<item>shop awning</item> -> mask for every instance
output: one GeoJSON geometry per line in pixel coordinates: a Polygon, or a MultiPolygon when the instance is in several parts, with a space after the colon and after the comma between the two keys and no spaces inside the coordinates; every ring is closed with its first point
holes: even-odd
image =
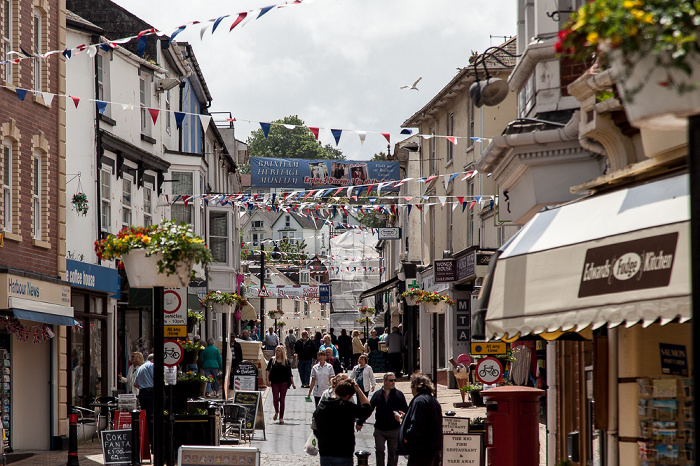
{"type": "Polygon", "coordinates": [[[40,302],[14,297],[9,297],[9,305],[17,319],[27,320],[55,325],[73,326],[75,323],[73,316],[73,308],[69,306],[63,306],[55,304],[40,302]]]}
{"type": "Polygon", "coordinates": [[[501,252],[492,272],[491,288],[485,320],[485,334],[487,338],[555,332],[624,324],[629,327],[641,322],[645,327],[658,320],[662,324],[677,320],[683,322],[691,318],[690,299],[689,198],[687,174],[671,177],[620,190],[591,197],[538,213],[501,252]]]}
{"type": "Polygon", "coordinates": [[[360,299],[363,299],[398,286],[399,280],[396,276],[390,279],[362,292],[360,295],[360,299]]]}

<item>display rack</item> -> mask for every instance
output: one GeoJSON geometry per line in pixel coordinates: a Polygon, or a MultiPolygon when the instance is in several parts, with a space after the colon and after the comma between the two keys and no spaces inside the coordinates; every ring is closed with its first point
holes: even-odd
{"type": "Polygon", "coordinates": [[[694,465],[693,447],[694,441],[693,398],[692,380],[685,378],[663,378],[659,379],[639,378],[637,382],[639,391],[638,412],[639,418],[639,454],[642,466],[672,465],[694,465]]]}

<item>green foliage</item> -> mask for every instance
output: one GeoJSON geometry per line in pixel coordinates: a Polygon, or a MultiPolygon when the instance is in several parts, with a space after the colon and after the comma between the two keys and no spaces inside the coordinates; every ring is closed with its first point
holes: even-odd
{"type": "Polygon", "coordinates": [[[359,220],[360,224],[366,227],[371,228],[381,228],[386,227],[387,216],[384,212],[373,211],[363,215],[360,214],[359,220]]]}
{"type": "Polygon", "coordinates": [[[370,161],[385,161],[389,160],[387,154],[384,153],[384,152],[381,152],[374,154],[370,161]]]}
{"type": "MultiPolygon", "coordinates": [[[[288,264],[297,263],[300,261],[305,261],[309,259],[309,256],[306,252],[307,245],[304,240],[295,240],[287,238],[282,238],[282,240],[278,242],[277,247],[279,251],[287,254],[279,254],[279,258],[273,259],[274,263],[288,264]]],[[[271,258],[269,254],[266,258],[271,258]]]]}
{"type": "Polygon", "coordinates": [[[251,157],[294,158],[299,159],[328,159],[341,160],[345,159],[341,151],[329,145],[323,146],[318,142],[302,120],[297,115],[283,117],[283,119],[274,121],[278,125],[272,124],[266,139],[262,128],[252,132],[247,141],[249,145],[249,152],[251,157]],[[278,124],[294,125],[298,127],[290,130],[278,124]]]}

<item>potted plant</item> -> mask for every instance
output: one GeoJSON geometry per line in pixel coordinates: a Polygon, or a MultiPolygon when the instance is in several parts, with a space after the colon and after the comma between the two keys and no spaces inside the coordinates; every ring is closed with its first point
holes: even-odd
{"type": "Polygon", "coordinates": [[[601,66],[611,68],[630,123],[638,127],[661,128],[678,128],[686,126],[686,116],[700,113],[700,46],[698,42],[698,26],[700,22],[700,13],[692,0],[589,0],[571,16],[566,28],[559,33],[559,39],[555,47],[560,54],[581,59],[595,57],[601,66]]]}
{"type": "Polygon", "coordinates": [[[204,320],[205,320],[205,316],[203,312],[199,312],[189,309],[188,308],[187,315],[187,321],[188,333],[193,333],[195,325],[204,320]]]}
{"type": "Polygon", "coordinates": [[[186,411],[186,403],[188,399],[197,398],[205,395],[207,382],[213,382],[213,377],[207,377],[199,374],[195,371],[189,371],[185,372],[178,372],[177,381],[173,391],[173,408],[175,412],[179,412],[186,411]]]}
{"type": "Polygon", "coordinates": [[[211,252],[204,243],[203,239],[195,235],[186,223],[177,224],[173,221],[165,221],[161,224],[142,227],[126,227],[117,234],[95,242],[95,250],[99,258],[105,260],[121,259],[125,267],[130,286],[140,288],[159,286],[174,288],[188,286],[195,263],[206,264],[212,261],[211,252]]]}
{"type": "Polygon", "coordinates": [[[275,320],[280,318],[285,313],[281,310],[275,309],[274,310],[270,310],[268,313],[268,317],[275,320]]]}
{"type": "Polygon", "coordinates": [[[359,323],[363,325],[372,323],[372,320],[368,317],[364,317],[357,319],[356,322],[359,323]]]}
{"type": "Polygon", "coordinates": [[[402,293],[402,295],[406,300],[407,305],[414,306],[420,303],[420,299],[423,294],[423,290],[416,288],[412,288],[402,293]]]}
{"type": "Polygon", "coordinates": [[[481,392],[484,385],[478,383],[474,384],[467,384],[459,389],[467,393],[473,406],[484,406],[483,397],[482,399],[481,392]]]}
{"type": "Polygon", "coordinates": [[[280,321],[277,323],[277,327],[280,328],[282,328],[286,326],[286,322],[282,321],[280,321]]]}
{"type": "Polygon", "coordinates": [[[455,300],[443,295],[441,295],[435,292],[430,292],[424,291],[420,302],[426,304],[426,312],[429,313],[444,314],[446,311],[448,306],[452,306],[456,303],[455,300]]]}
{"type": "Polygon", "coordinates": [[[86,194],[81,192],[77,192],[79,193],[74,194],[71,201],[72,207],[78,214],[86,215],[89,209],[88,203],[88,199],[86,194]]]}
{"type": "Polygon", "coordinates": [[[472,419],[471,419],[469,423],[469,432],[472,433],[485,432],[486,430],[485,422],[486,420],[482,417],[476,417],[472,419]]]}
{"type": "Polygon", "coordinates": [[[360,314],[365,317],[368,317],[372,316],[376,313],[376,309],[374,308],[368,307],[366,306],[359,309],[360,314]]]}
{"type": "Polygon", "coordinates": [[[214,312],[229,312],[238,304],[246,300],[236,293],[223,292],[219,291],[212,292],[209,292],[201,301],[202,306],[211,306],[214,312]]]}

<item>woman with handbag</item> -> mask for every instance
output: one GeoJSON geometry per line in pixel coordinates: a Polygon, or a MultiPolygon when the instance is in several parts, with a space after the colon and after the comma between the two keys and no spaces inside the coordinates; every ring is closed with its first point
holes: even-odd
{"type": "Polygon", "coordinates": [[[267,370],[267,386],[271,387],[273,395],[273,402],[275,413],[273,417],[273,421],[279,418],[279,424],[284,424],[283,417],[284,419],[286,393],[289,387],[296,389],[293,378],[291,367],[287,359],[285,345],[278,345],[275,350],[275,356],[268,361],[267,370]]]}

